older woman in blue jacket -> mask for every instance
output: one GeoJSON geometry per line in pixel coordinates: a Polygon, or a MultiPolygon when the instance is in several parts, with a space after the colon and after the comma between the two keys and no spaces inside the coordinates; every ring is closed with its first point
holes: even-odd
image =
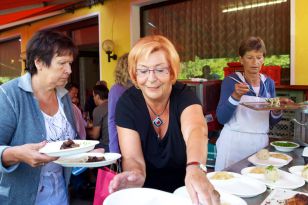
{"type": "Polygon", "coordinates": [[[1,178],[0,183],[0,204],[48,204],[51,200],[53,204],[68,204],[67,187],[70,175],[70,169],[66,169],[52,162],[57,159],[40,153],[39,149],[43,147],[48,141],[55,141],[76,138],[76,132],[71,101],[64,87],[71,73],[71,64],[77,52],[77,49],[71,39],[59,33],[48,31],[42,31],[35,34],[27,45],[26,74],[0,86],[0,156],[1,158],[0,169],[1,178]]]}

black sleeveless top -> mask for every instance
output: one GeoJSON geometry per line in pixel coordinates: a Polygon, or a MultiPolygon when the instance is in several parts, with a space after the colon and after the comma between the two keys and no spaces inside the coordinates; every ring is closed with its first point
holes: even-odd
{"type": "Polygon", "coordinates": [[[157,136],[152,124],[151,118],[141,91],[133,87],[129,89],[122,95],[117,104],[116,109],[116,122],[117,126],[134,130],[138,132],[141,140],[142,149],[146,165],[146,178],[144,187],[147,187],[172,192],[179,187],[184,186],[184,180],[186,172],[186,145],[181,130],[180,117],[183,110],[187,107],[194,104],[201,104],[199,100],[193,92],[185,85],[177,82],[173,85],[170,97],[169,112],[169,124],[165,136],[160,140],[157,136]]]}

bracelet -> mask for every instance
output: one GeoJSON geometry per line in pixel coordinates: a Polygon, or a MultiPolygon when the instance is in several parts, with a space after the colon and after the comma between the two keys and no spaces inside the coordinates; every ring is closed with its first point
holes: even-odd
{"type": "Polygon", "coordinates": [[[207,173],[207,169],[205,165],[201,163],[196,161],[191,161],[193,162],[188,162],[186,165],[186,167],[193,165],[195,165],[199,167],[203,172],[207,173]]]}

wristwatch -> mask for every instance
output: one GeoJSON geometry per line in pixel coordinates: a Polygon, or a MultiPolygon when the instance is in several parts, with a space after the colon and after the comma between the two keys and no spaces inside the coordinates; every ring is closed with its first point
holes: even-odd
{"type": "Polygon", "coordinates": [[[187,167],[192,165],[197,166],[204,172],[207,173],[207,167],[203,164],[199,162],[195,161],[191,161],[193,162],[189,162],[186,164],[186,168],[187,167]]]}

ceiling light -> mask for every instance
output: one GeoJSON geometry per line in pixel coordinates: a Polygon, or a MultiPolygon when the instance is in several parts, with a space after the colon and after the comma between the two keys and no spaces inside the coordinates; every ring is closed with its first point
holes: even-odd
{"type": "Polygon", "coordinates": [[[222,11],[223,13],[232,12],[238,11],[246,9],[250,9],[258,7],[268,6],[270,5],[277,4],[285,2],[287,2],[287,0],[275,0],[273,1],[266,2],[260,3],[256,3],[244,6],[235,7],[231,8],[225,9],[222,11]]]}

